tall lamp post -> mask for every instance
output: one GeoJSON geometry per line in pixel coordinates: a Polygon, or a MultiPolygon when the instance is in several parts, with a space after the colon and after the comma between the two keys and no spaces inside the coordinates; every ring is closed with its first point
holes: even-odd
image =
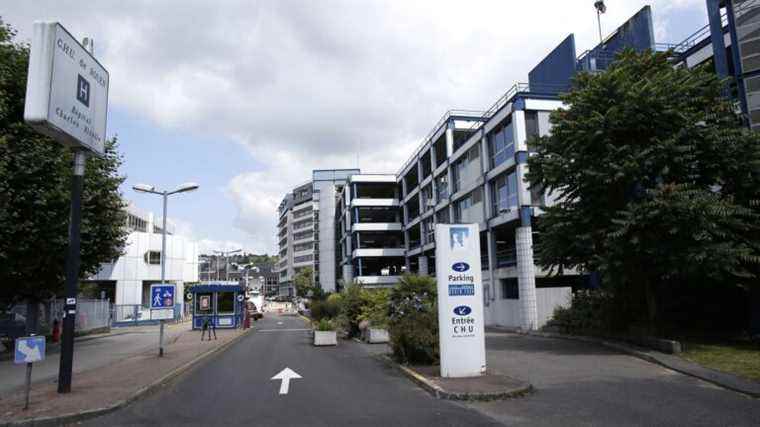
{"type": "MultiPolygon", "coordinates": [[[[225,258],[225,281],[228,281],[229,277],[228,270],[228,261],[227,257],[232,254],[242,252],[242,249],[235,249],[237,250],[227,251],[220,251],[216,250],[212,251],[225,258]]],[[[218,272],[218,268],[217,266],[217,270],[218,272]]]]}
{"type": "MultiPolygon", "coordinates": [[[[161,262],[161,283],[165,284],[166,252],[166,242],[167,228],[166,224],[167,218],[167,206],[168,196],[179,193],[193,191],[199,188],[198,184],[190,182],[181,185],[173,191],[158,190],[153,186],[145,184],[138,184],[132,187],[137,192],[154,194],[162,196],[163,200],[162,238],[162,247],[160,260],[161,262]]],[[[163,318],[160,322],[159,351],[159,357],[163,357],[164,353],[163,343],[164,339],[164,321],[163,318]]]]}
{"type": "Polygon", "coordinates": [[[597,12],[598,23],[600,42],[600,44],[603,43],[603,38],[601,26],[601,14],[604,14],[606,11],[606,5],[605,5],[603,0],[599,0],[595,1],[594,6],[597,12]]]}

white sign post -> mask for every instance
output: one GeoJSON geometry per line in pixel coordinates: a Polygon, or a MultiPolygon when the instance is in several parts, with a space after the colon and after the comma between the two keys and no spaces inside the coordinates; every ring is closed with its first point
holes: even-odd
{"type": "Polygon", "coordinates": [[[109,72],[93,57],[92,40],[86,40],[87,48],[80,44],[63,26],[56,22],[35,22],[30,52],[25,101],[24,120],[39,132],[52,138],[59,143],[73,149],[74,154],[69,231],[69,242],[66,260],[65,291],[66,301],[63,318],[63,330],[58,385],[58,393],[70,393],[72,375],[76,302],[80,265],[81,198],[86,159],[86,153],[103,154],[105,141],[109,80],[109,72]]]}
{"type": "Polygon", "coordinates": [[[438,309],[440,352],[440,377],[474,377],[483,375],[486,370],[484,327],[483,291],[481,273],[479,230],[478,224],[435,224],[436,252],[436,271],[438,298],[438,309]]]}
{"type": "Polygon", "coordinates": [[[76,148],[81,148],[97,154],[103,154],[106,127],[109,75],[105,68],[59,23],[35,22],[28,75],[24,115],[25,121],[40,132],[51,137],[60,143],[76,148]]]}

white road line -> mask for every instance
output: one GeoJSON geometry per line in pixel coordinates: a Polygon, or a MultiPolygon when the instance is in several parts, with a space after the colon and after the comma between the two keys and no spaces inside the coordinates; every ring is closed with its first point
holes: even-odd
{"type": "Polygon", "coordinates": [[[311,331],[311,329],[263,329],[259,330],[256,331],[260,332],[294,332],[311,331]]]}

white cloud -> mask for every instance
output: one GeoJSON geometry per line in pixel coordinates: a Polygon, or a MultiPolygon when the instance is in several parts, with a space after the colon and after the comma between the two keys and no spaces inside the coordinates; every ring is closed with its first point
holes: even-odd
{"type": "MultiPolygon", "coordinates": [[[[528,70],[569,33],[574,32],[579,53],[597,43],[596,15],[591,1],[534,0],[529,2],[457,1],[291,1],[254,2],[239,0],[212,2],[197,0],[171,1],[89,1],[86,13],[80,4],[49,0],[14,4],[4,17],[28,36],[32,19],[55,15],[75,34],[95,37],[97,53],[111,72],[111,102],[158,125],[235,141],[247,148],[257,167],[232,178],[223,191],[239,210],[231,225],[250,234],[251,250],[274,252],[276,207],[287,190],[308,179],[313,168],[355,167],[357,146],[361,145],[360,166],[366,172],[395,172],[441,115],[450,108],[485,109],[516,81],[526,81],[528,70]]],[[[704,0],[653,0],[656,34],[667,39],[667,23],[683,10],[703,10],[704,0]]],[[[603,24],[605,32],[611,31],[646,4],[640,0],[609,1],[603,24]]],[[[237,242],[209,242],[209,246],[227,244],[237,246],[237,242]]],[[[209,146],[210,151],[225,147],[209,146]]]]}

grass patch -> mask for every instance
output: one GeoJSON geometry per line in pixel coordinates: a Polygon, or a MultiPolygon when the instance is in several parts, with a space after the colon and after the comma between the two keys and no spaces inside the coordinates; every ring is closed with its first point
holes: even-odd
{"type": "Polygon", "coordinates": [[[725,343],[703,343],[687,342],[685,346],[686,348],[682,355],[686,359],[712,369],[730,373],[756,381],[760,381],[760,346],[749,342],[725,343]]]}

